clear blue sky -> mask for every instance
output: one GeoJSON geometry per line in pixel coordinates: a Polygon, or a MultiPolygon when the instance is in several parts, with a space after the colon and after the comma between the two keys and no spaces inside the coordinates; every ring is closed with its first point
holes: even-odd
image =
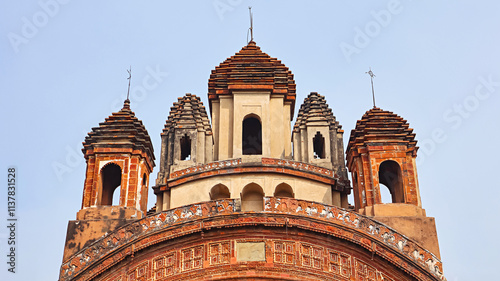
{"type": "MultiPolygon", "coordinates": [[[[316,91],[325,96],[345,132],[345,142],[357,120],[372,106],[368,67],[374,71],[377,106],[394,112],[407,119],[414,130],[420,147],[418,169],[421,198],[428,215],[436,218],[442,258],[445,274],[450,281],[495,279],[500,246],[497,242],[500,186],[497,180],[499,151],[495,144],[500,135],[497,111],[500,104],[500,3],[496,1],[390,1],[257,1],[223,0],[189,1],[2,1],[0,5],[0,91],[1,95],[0,128],[2,134],[0,152],[0,280],[54,280],[58,277],[68,220],[74,219],[81,205],[85,165],[80,149],[86,134],[122,105],[127,89],[126,70],[131,64],[133,72],[131,106],[148,130],[159,160],[160,134],[173,102],[187,92],[199,95],[207,106],[207,83],[211,69],[245,46],[248,26],[248,6],[254,6],[254,39],[264,52],[281,60],[294,73],[297,86],[297,108],[309,92],[316,91]],[[18,167],[18,274],[6,274],[6,171],[9,164],[18,167]]],[[[154,204],[154,195],[150,192],[149,207],[154,204]]],[[[156,167],[150,185],[156,179],[156,167]]]]}

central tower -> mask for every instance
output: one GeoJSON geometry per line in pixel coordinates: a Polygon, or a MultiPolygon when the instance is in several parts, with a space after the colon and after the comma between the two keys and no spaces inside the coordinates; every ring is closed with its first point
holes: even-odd
{"type": "Polygon", "coordinates": [[[290,123],[293,117],[296,94],[296,87],[291,71],[278,60],[261,51],[255,42],[251,41],[242,50],[226,60],[212,71],[208,85],[208,91],[214,136],[214,160],[219,160],[242,157],[243,161],[254,155],[284,159],[292,159],[290,123]]]}
{"type": "Polygon", "coordinates": [[[313,92],[303,101],[292,137],[291,122],[293,118],[296,96],[296,85],[291,71],[280,61],[263,52],[254,41],[250,41],[246,46],[212,70],[208,83],[208,96],[212,125],[208,121],[208,116],[200,99],[194,95],[187,94],[174,103],[162,134],[162,147],[160,169],[154,190],[157,197],[157,212],[193,203],[224,198],[238,200],[243,210],[263,211],[264,196],[299,198],[348,208],[347,197],[350,191],[343,155],[342,130],[323,96],[313,92]],[[292,144],[295,150],[292,154],[292,144]]]}

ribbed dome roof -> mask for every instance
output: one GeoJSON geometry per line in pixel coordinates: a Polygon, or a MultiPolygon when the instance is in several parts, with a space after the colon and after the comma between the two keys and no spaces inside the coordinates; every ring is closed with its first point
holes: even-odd
{"type": "Polygon", "coordinates": [[[415,139],[415,135],[406,120],[390,111],[385,111],[379,108],[375,107],[363,114],[362,119],[357,121],[355,129],[351,131],[351,133],[347,150],[348,151],[356,146],[360,146],[368,142],[380,143],[385,142],[406,144],[410,147],[415,147],[417,142],[415,139]]]}
{"type": "Polygon", "coordinates": [[[147,131],[141,120],[137,119],[130,108],[130,100],[125,100],[123,108],[118,112],[114,113],[99,124],[99,127],[94,127],[91,132],[87,135],[83,144],[84,148],[82,150],[85,155],[88,150],[96,148],[130,148],[139,150],[145,152],[148,156],[153,164],[154,157],[153,147],[147,131]]]}
{"type": "Polygon", "coordinates": [[[296,87],[292,72],[283,64],[278,60],[261,51],[260,47],[257,46],[255,42],[251,41],[237,53],[233,56],[227,59],[212,71],[209,81],[209,100],[217,99],[217,95],[229,94],[231,90],[235,89],[258,90],[271,90],[271,93],[284,94],[286,100],[295,101],[296,91],[296,87]]]}
{"type": "Polygon", "coordinates": [[[294,125],[294,132],[299,132],[300,126],[304,125],[309,121],[326,121],[331,129],[336,128],[340,129],[342,127],[336,120],[331,108],[327,104],[324,96],[320,95],[316,92],[311,92],[305,99],[299,110],[296,121],[294,125]]]}
{"type": "Polygon", "coordinates": [[[206,110],[200,98],[195,95],[188,93],[184,97],[180,97],[177,102],[174,102],[173,106],[172,106],[162,134],[167,134],[170,129],[177,128],[198,128],[199,131],[203,131],[212,132],[206,110]]]}

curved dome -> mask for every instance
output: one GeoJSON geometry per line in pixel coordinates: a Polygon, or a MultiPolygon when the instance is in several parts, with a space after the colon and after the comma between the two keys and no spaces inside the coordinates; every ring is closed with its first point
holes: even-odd
{"type": "Polygon", "coordinates": [[[358,120],[355,129],[351,131],[351,133],[347,150],[348,151],[356,146],[361,146],[368,142],[374,143],[392,143],[405,144],[409,147],[415,147],[417,142],[415,139],[415,135],[406,120],[390,111],[386,111],[376,107],[374,107],[364,114],[361,120],[358,120]]]}
{"type": "Polygon", "coordinates": [[[118,112],[112,113],[112,115],[105,119],[105,121],[99,124],[99,127],[94,127],[85,138],[82,151],[86,157],[96,148],[131,148],[146,153],[150,160],[154,160],[153,146],[147,131],[141,120],[137,119],[130,108],[130,100],[125,100],[123,108],[118,112]]]}
{"type": "Polygon", "coordinates": [[[162,134],[168,134],[169,131],[175,128],[197,128],[201,131],[212,132],[210,124],[206,110],[201,100],[198,96],[187,93],[185,96],[178,98],[178,101],[174,103],[171,108],[170,113],[168,117],[162,134]]]}
{"type": "Polygon", "coordinates": [[[260,49],[255,42],[251,41],[237,53],[233,56],[227,59],[212,71],[209,81],[209,100],[217,99],[219,95],[229,94],[231,90],[235,89],[252,90],[271,90],[272,93],[285,95],[285,99],[294,102],[296,94],[296,85],[291,72],[281,61],[271,57],[260,49]]]}
{"type": "Polygon", "coordinates": [[[326,121],[331,129],[341,129],[342,127],[336,119],[333,113],[331,108],[327,104],[324,96],[320,95],[316,92],[311,92],[305,99],[299,110],[296,121],[293,128],[294,132],[300,132],[300,126],[305,125],[306,122],[311,120],[326,121]]]}

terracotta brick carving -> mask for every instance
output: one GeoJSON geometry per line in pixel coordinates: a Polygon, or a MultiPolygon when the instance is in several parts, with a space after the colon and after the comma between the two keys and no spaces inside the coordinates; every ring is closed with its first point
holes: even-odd
{"type": "MultiPolygon", "coordinates": [[[[251,215],[226,210],[212,214],[210,205],[218,205],[213,201],[178,208],[144,218],[111,233],[92,244],[87,250],[76,254],[62,265],[60,280],[73,279],[85,271],[86,275],[104,270],[132,253],[130,246],[123,248],[133,241],[132,251],[136,252],[166,240],[216,228],[251,227],[259,225],[296,227],[314,232],[327,234],[351,242],[376,253],[396,266],[403,266],[400,256],[405,258],[407,268],[403,268],[422,280],[427,280],[426,273],[440,280],[444,280],[441,263],[437,258],[417,244],[388,227],[361,215],[336,207],[312,202],[286,198],[265,197],[265,212],[251,215]],[[107,255],[106,263],[100,259],[107,255]]],[[[300,248],[300,265],[317,270],[330,271],[329,267],[336,262],[330,262],[325,266],[324,261],[327,257],[334,261],[323,247],[307,243],[294,246],[300,248]]],[[[197,246],[182,250],[179,254],[181,258],[181,271],[186,271],[203,268],[203,259],[205,246],[197,246]]],[[[229,249],[225,250],[221,241],[218,261],[227,261],[229,249]]],[[[285,247],[285,260],[276,251],[274,259],[292,263],[291,256],[287,260],[285,247]]],[[[341,266],[347,270],[349,263],[344,262],[341,266]]],[[[227,202],[232,200],[221,200],[227,202]]]]}
{"type": "Polygon", "coordinates": [[[122,109],[107,118],[89,133],[85,139],[83,151],[87,164],[81,209],[74,220],[69,222],[65,249],[59,281],[206,280],[274,280],[303,281],[331,280],[396,281],[445,281],[433,218],[426,217],[420,199],[416,165],[417,146],[414,134],[407,121],[395,114],[375,107],[365,113],[351,133],[347,150],[347,167],[352,174],[353,188],[347,176],[343,145],[343,130],[323,96],[315,92],[309,94],[300,107],[295,125],[290,129],[295,110],[296,88],[293,73],[280,61],[266,54],[251,40],[247,46],[212,70],[208,84],[208,95],[211,117],[198,95],[186,94],[173,103],[161,136],[160,169],[153,189],[156,196],[156,205],[147,212],[149,176],[155,164],[152,143],[144,126],[130,109],[130,101],[126,100],[122,109]],[[385,185],[391,193],[391,203],[382,202],[380,188],[385,185]],[[347,196],[354,189],[354,206],[349,204],[347,196]],[[120,191],[119,202],[112,202],[115,189],[120,191]]]}
{"type": "Polygon", "coordinates": [[[204,246],[198,246],[196,247],[189,248],[181,251],[181,265],[182,263],[181,271],[186,271],[190,270],[199,269],[203,267],[204,246]]]}
{"type": "Polygon", "coordinates": [[[172,251],[168,253],[159,257],[153,259],[153,276],[154,280],[169,280],[165,279],[179,271],[177,267],[176,268],[177,262],[177,251],[172,251]]]}

